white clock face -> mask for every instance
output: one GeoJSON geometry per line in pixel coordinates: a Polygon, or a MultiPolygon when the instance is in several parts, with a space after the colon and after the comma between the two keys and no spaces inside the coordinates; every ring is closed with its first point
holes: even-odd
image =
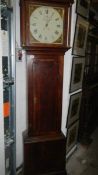
{"type": "MultiPolygon", "coordinates": [[[[52,43],[56,42],[59,38],[62,38],[63,34],[63,18],[61,14],[60,16],[59,10],[56,8],[55,8],[48,6],[40,6],[36,7],[33,11],[30,16],[30,31],[32,36],[37,42],[46,43],[52,43]]],[[[63,14],[63,9],[62,8],[60,9],[63,14]]],[[[61,42],[63,42],[62,40],[61,42]]]]}

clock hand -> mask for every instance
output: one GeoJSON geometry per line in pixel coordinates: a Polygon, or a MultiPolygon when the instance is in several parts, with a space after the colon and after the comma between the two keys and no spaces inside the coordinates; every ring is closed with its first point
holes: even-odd
{"type": "Polygon", "coordinates": [[[46,22],[45,27],[48,27],[48,25],[52,18],[54,14],[53,12],[51,16],[48,20],[47,18],[47,24],[46,22]]]}
{"type": "Polygon", "coordinates": [[[47,24],[46,22],[45,27],[48,27],[48,23],[47,24]]]}
{"type": "Polygon", "coordinates": [[[54,14],[53,12],[51,16],[48,20],[48,24],[50,22],[54,14]]]}
{"type": "Polygon", "coordinates": [[[55,13],[52,13],[51,18],[52,20],[52,18],[54,14],[55,13]]]}

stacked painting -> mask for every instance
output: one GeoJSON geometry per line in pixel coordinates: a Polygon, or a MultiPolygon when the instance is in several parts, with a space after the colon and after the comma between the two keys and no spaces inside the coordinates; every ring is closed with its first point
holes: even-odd
{"type": "Polygon", "coordinates": [[[77,14],[75,29],[73,45],[72,52],[73,59],[72,60],[72,65],[70,82],[70,86],[69,90],[70,96],[69,106],[67,120],[67,152],[68,154],[77,143],[78,132],[79,122],[79,115],[81,103],[82,89],[82,84],[84,71],[85,59],[85,53],[87,41],[88,29],[89,25],[88,18],[89,14],[90,0],[77,0],[76,7],[76,16],[77,14]]]}

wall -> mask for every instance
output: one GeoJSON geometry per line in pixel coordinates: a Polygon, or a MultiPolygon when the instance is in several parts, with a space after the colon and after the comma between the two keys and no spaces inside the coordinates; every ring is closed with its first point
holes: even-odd
{"type": "Polygon", "coordinates": [[[63,87],[63,101],[62,105],[63,103],[62,108],[62,127],[61,127],[64,134],[66,137],[66,132],[67,132],[66,128],[66,124],[67,120],[66,122],[67,119],[68,109],[70,97],[71,94],[69,94],[70,80],[71,75],[72,61],[73,57],[72,54],[72,50],[74,35],[75,30],[76,16],[76,12],[75,14],[76,8],[76,0],[74,0],[74,4],[72,6],[71,24],[71,31],[70,36],[71,34],[71,39],[70,43],[71,49],[70,49],[65,53],[64,62],[64,72],[63,87]]]}
{"type": "MultiPolygon", "coordinates": [[[[2,109],[3,103],[3,93],[2,95],[3,89],[2,83],[2,79],[0,76],[0,160],[1,158],[0,163],[0,173],[1,175],[5,175],[5,161],[4,146],[4,127],[3,112],[3,107],[2,109]]],[[[0,63],[0,68],[2,71],[1,65],[0,63]]],[[[1,60],[1,56],[0,58],[1,60]]]]}
{"type": "MultiPolygon", "coordinates": [[[[0,25],[0,173],[1,175],[5,175],[5,162],[4,158],[5,160],[4,149],[4,127],[3,112],[3,84],[2,69],[2,45],[1,30],[1,22],[0,25]]],[[[1,10],[0,12],[0,20],[1,18],[1,10]]]]}
{"type": "MultiPolygon", "coordinates": [[[[26,119],[26,64],[25,53],[23,50],[23,57],[21,62],[17,61],[17,56],[16,59],[16,167],[19,167],[23,162],[23,145],[22,140],[23,142],[22,133],[26,128],[26,122],[27,124],[26,119]]],[[[16,0],[16,51],[20,46],[20,23],[19,18],[20,20],[19,4],[19,0],[16,0]]]]}
{"type": "MultiPolygon", "coordinates": [[[[19,167],[23,162],[23,152],[22,133],[26,128],[27,123],[26,112],[26,64],[25,57],[25,53],[23,50],[23,55],[22,62],[17,62],[16,60],[16,166],[19,167]]],[[[72,49],[71,49],[67,52],[66,52],[64,60],[64,74],[63,93],[63,97],[62,116],[62,130],[65,135],[66,135],[66,126],[65,128],[66,123],[68,108],[70,95],[69,94],[70,77],[71,73],[72,57],[71,55],[72,49]]],[[[20,47],[20,23],[19,18],[20,20],[19,4],[19,0],[16,0],[16,49],[20,47]]],[[[71,40],[71,46],[72,46],[74,34],[75,24],[76,17],[75,12],[75,5],[74,3],[72,10],[72,21],[71,40]]]]}

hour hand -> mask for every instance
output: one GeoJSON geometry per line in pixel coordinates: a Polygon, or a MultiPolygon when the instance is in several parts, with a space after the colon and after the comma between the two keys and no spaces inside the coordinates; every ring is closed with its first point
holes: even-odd
{"type": "Polygon", "coordinates": [[[49,22],[45,24],[45,27],[48,27],[48,24],[49,22]]]}

